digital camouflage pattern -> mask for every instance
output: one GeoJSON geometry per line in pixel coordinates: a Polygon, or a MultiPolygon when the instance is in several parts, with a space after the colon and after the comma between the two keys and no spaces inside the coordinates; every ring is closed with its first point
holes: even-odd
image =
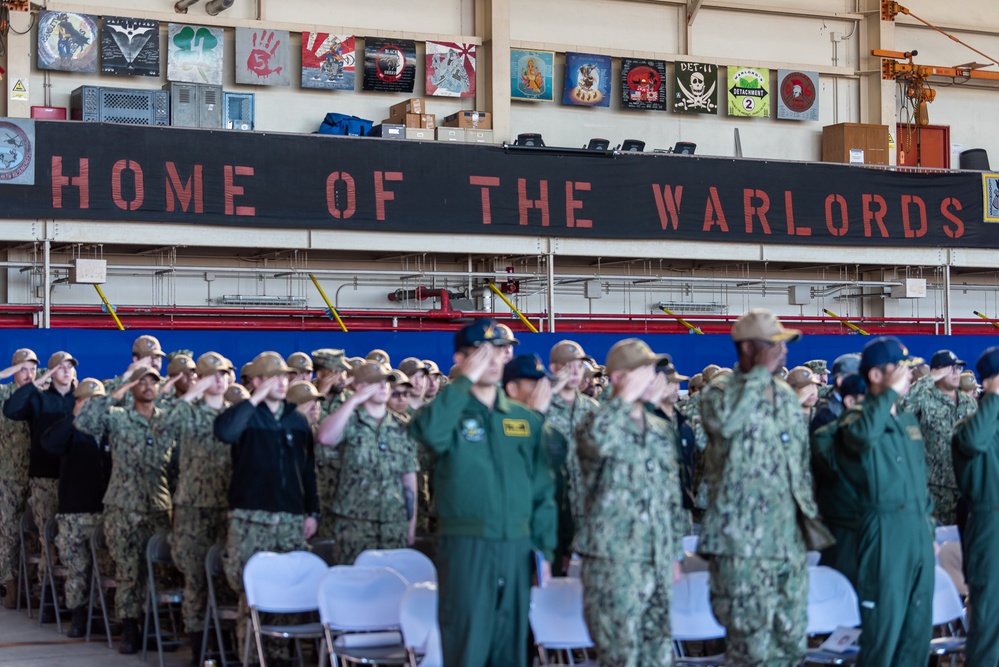
{"type": "Polygon", "coordinates": [[[88,603],[92,559],[89,541],[96,526],[100,523],[102,515],[97,513],[73,513],[69,514],[57,514],[58,533],[55,539],[55,544],[60,561],[67,571],[64,586],[66,608],[75,609],[88,603]]]}
{"type": "Polygon", "coordinates": [[[146,546],[150,538],[157,532],[170,529],[170,514],[166,511],[156,511],[138,512],[106,504],[104,530],[109,553],[114,561],[117,586],[115,590],[115,607],[119,619],[139,619],[143,609],[147,586],[146,557],[146,546]]]}
{"type": "Polygon", "coordinates": [[[942,525],[955,525],[957,521],[957,500],[959,492],[954,472],[951,451],[951,441],[957,422],[974,414],[977,408],[975,399],[957,390],[955,398],[951,398],[931,382],[914,396],[910,394],[903,398],[900,404],[903,410],[914,415],[919,422],[925,447],[929,495],[935,506],[935,516],[942,525]]]}
{"type": "Polygon", "coordinates": [[[378,522],[352,519],[336,516],[333,522],[333,533],[335,541],[332,549],[334,562],[339,565],[351,565],[360,553],[369,549],[396,549],[408,547],[409,523],[404,521],[378,522]]]}
{"type": "Polygon", "coordinates": [[[231,446],[215,438],[213,428],[215,419],[221,411],[200,400],[190,404],[177,399],[156,422],[153,429],[157,440],[163,442],[175,441],[178,474],[176,491],[173,496],[173,505],[201,508],[228,509],[227,493],[232,472],[231,446]]]}
{"type": "Polygon", "coordinates": [[[559,395],[553,395],[549,409],[545,414],[545,421],[551,424],[561,433],[568,443],[568,450],[566,458],[566,480],[573,519],[576,526],[582,522],[585,513],[584,505],[587,492],[584,485],[584,481],[577,452],[576,429],[586,415],[597,409],[600,403],[576,390],[574,403],[570,404],[559,395]]]}
{"type": "MultiPolygon", "coordinates": [[[[328,538],[333,536],[333,523],[334,517],[331,510],[339,478],[340,464],[340,452],[338,447],[317,446],[314,453],[317,490],[321,511],[317,536],[328,538]]],[[[351,392],[345,390],[331,394],[321,403],[320,416],[320,422],[343,403],[350,396],[351,392]]]]}
{"type": "Polygon", "coordinates": [[[697,453],[694,458],[694,464],[692,486],[694,494],[695,516],[699,516],[707,505],[707,490],[704,480],[704,459],[703,452],[706,447],[707,439],[703,426],[700,411],[700,400],[702,391],[676,404],[676,410],[686,418],[687,422],[694,434],[697,453]]]}
{"type": "Polygon", "coordinates": [[[18,572],[19,556],[19,525],[21,516],[26,508],[28,493],[28,469],[30,446],[30,434],[27,422],[10,420],[3,416],[2,411],[3,404],[17,388],[14,382],[0,386],[0,583],[14,580],[18,572]]]}
{"type": "MultiPolygon", "coordinates": [[[[29,479],[28,485],[29,491],[27,505],[31,512],[36,525],[40,532],[48,520],[56,515],[58,507],[58,479],[34,477],[29,479]]],[[[43,548],[40,553],[41,559],[38,569],[38,580],[43,583],[43,571],[48,559],[47,554],[43,548]]]]}
{"type": "Polygon", "coordinates": [[[173,529],[169,538],[174,563],[184,576],[184,587],[182,613],[186,633],[199,632],[203,630],[208,591],[205,561],[208,552],[214,544],[225,541],[228,522],[228,511],[224,508],[209,508],[181,505],[176,505],[173,512],[173,529]]]}

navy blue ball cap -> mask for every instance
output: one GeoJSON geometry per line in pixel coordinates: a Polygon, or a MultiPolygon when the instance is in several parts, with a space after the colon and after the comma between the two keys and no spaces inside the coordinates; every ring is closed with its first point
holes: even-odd
{"type": "Polygon", "coordinates": [[[864,378],[858,373],[852,373],[845,376],[842,381],[839,390],[840,395],[844,397],[849,396],[862,396],[866,393],[867,387],[864,378]]]}
{"type": "Polygon", "coordinates": [[[845,376],[852,373],[856,373],[859,369],[861,355],[858,353],[847,353],[836,358],[832,366],[832,373],[834,377],[845,376]]]}
{"type": "Polygon", "coordinates": [[[930,364],[930,368],[933,369],[955,366],[963,368],[967,365],[965,361],[959,359],[956,354],[949,350],[940,350],[931,357],[930,364]]]}
{"type": "Polygon", "coordinates": [[[553,379],[554,376],[548,373],[539,355],[535,354],[517,355],[507,363],[504,368],[502,381],[504,385],[508,382],[520,379],[533,379],[535,380],[545,378],[553,379]]]}
{"type": "Polygon", "coordinates": [[[999,374],[999,347],[995,346],[986,349],[978,359],[976,363],[976,369],[979,379],[983,381],[991,377],[999,374]]]}
{"type": "Polygon", "coordinates": [[[881,336],[872,340],[865,345],[861,356],[860,367],[861,374],[865,375],[870,369],[888,364],[897,364],[910,358],[909,352],[899,339],[893,336],[881,336]]]}
{"type": "Polygon", "coordinates": [[[501,345],[509,345],[513,342],[505,337],[495,321],[489,318],[474,321],[456,332],[454,339],[454,348],[456,352],[469,347],[477,347],[484,344],[501,345]]]}

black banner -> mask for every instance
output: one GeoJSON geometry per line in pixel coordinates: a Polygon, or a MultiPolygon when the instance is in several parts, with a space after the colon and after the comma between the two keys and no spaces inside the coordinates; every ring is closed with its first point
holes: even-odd
{"type": "Polygon", "coordinates": [[[905,173],[842,165],[645,154],[609,154],[568,149],[562,152],[454,143],[180,129],[71,122],[35,122],[35,185],[0,185],[0,218],[118,220],[215,225],[461,234],[471,234],[871,246],[999,247],[999,225],[983,223],[983,177],[974,173],[905,173]]]}

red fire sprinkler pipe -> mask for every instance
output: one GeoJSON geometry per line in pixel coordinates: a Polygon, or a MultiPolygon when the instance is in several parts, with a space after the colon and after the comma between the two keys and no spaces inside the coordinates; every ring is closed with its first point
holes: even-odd
{"type": "Polygon", "coordinates": [[[418,300],[424,300],[430,298],[436,298],[440,299],[440,309],[430,311],[440,316],[452,318],[458,318],[463,316],[461,311],[452,310],[450,304],[451,293],[445,289],[437,289],[424,286],[419,286],[412,290],[398,290],[387,295],[390,301],[397,302],[413,299],[418,300]]]}

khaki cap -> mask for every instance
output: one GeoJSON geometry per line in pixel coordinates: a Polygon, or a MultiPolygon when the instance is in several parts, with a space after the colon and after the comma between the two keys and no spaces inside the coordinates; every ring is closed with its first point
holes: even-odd
{"type": "Polygon", "coordinates": [[[224,400],[232,405],[238,404],[242,401],[250,398],[250,394],[244,386],[235,382],[229,386],[224,395],[224,400]]]}
{"type": "Polygon", "coordinates": [[[408,386],[412,387],[412,383],[407,374],[398,369],[392,371],[389,375],[388,381],[394,386],[408,386]]]}
{"type": "Polygon", "coordinates": [[[519,345],[520,341],[516,339],[511,328],[505,324],[496,322],[495,327],[497,333],[497,337],[503,341],[506,341],[510,344],[515,345],[519,345]]]}
{"type": "Polygon", "coordinates": [[[162,379],[162,377],[158,370],[149,366],[140,366],[135,368],[127,380],[127,382],[136,382],[150,375],[154,376],[158,381],[162,379]]]}
{"type": "Polygon", "coordinates": [[[317,400],[322,400],[323,398],[318,392],[316,388],[311,382],[303,381],[298,381],[291,384],[287,391],[286,398],[291,402],[300,405],[317,400]]]}
{"type": "Polygon", "coordinates": [[[703,369],[701,374],[702,376],[703,383],[706,384],[721,371],[721,367],[715,364],[710,364],[703,369]]]}
{"type": "Polygon", "coordinates": [[[292,369],[287,366],[281,355],[275,352],[264,352],[257,355],[252,362],[251,377],[271,377],[282,374],[292,372],[292,369]]]}
{"type": "Polygon", "coordinates": [[[579,344],[570,340],[562,340],[551,348],[549,358],[549,363],[568,363],[572,361],[585,359],[587,356],[579,344]]]}
{"type": "Polygon", "coordinates": [[[156,337],[149,335],[142,335],[135,340],[132,349],[132,354],[140,358],[152,356],[167,356],[163,352],[160,343],[156,337]]]}
{"type": "Polygon", "coordinates": [[[347,361],[351,368],[360,364],[365,363],[366,359],[362,357],[348,357],[347,361]]]}
{"type": "Polygon", "coordinates": [[[200,377],[207,377],[213,375],[218,372],[223,372],[233,370],[231,362],[226,358],[215,352],[206,352],[198,358],[195,370],[200,377]]]}
{"type": "Polygon", "coordinates": [[[428,372],[427,365],[423,360],[413,357],[408,357],[399,363],[399,371],[410,377],[420,371],[428,372]]]}
{"type": "Polygon", "coordinates": [[[185,355],[175,355],[170,361],[167,367],[167,375],[172,377],[173,376],[182,373],[196,370],[196,365],[192,357],[185,355]]]}
{"type": "Polygon", "coordinates": [[[297,373],[302,373],[313,372],[314,368],[313,362],[310,356],[303,352],[295,352],[287,358],[287,365],[297,373]]]}
{"type": "Polygon", "coordinates": [[[11,365],[17,365],[25,362],[32,361],[39,363],[36,354],[31,349],[25,348],[17,349],[12,357],[11,365]]]}
{"type": "Polygon", "coordinates": [[[424,365],[426,371],[428,375],[443,375],[438,366],[434,361],[430,360],[423,360],[424,365]]]}
{"type": "Polygon", "coordinates": [[[774,343],[785,342],[793,342],[801,338],[801,330],[785,329],[771,311],[764,309],[753,309],[737,319],[732,328],[731,335],[733,341],[738,342],[760,340],[774,343]]]}
{"type": "Polygon", "coordinates": [[[58,351],[50,356],[48,363],[48,369],[53,369],[60,364],[66,361],[71,362],[74,367],[78,365],[78,361],[70,353],[63,351],[58,351]]]}
{"type": "Polygon", "coordinates": [[[821,381],[817,374],[809,368],[805,366],[799,366],[790,370],[787,375],[786,382],[793,388],[797,390],[804,388],[811,384],[818,385],[821,381]]]}
{"type": "Polygon", "coordinates": [[[961,373],[959,389],[963,391],[968,391],[979,388],[976,377],[973,371],[966,371],[961,373]]]}
{"type": "Polygon", "coordinates": [[[698,373],[691,377],[688,383],[688,389],[694,389],[698,390],[703,387],[704,381],[702,373],[698,373]]]}
{"type": "Polygon", "coordinates": [[[380,382],[388,380],[392,372],[386,369],[382,364],[372,361],[368,361],[357,366],[351,369],[350,374],[354,379],[355,383],[363,383],[367,384],[380,382]]]}
{"type": "Polygon", "coordinates": [[[84,378],[77,386],[74,391],[75,398],[88,398],[94,396],[102,396],[106,395],[105,387],[101,381],[95,378],[84,378]]]}
{"type": "Polygon", "coordinates": [[[447,377],[448,380],[451,381],[461,376],[461,369],[458,364],[453,364],[449,370],[447,377]]]}
{"type": "Polygon", "coordinates": [[[653,352],[645,342],[637,338],[628,338],[620,341],[613,346],[607,356],[605,363],[608,372],[620,370],[631,370],[656,363],[666,355],[659,355],[653,352]]]}
{"type": "Polygon", "coordinates": [[[240,377],[248,379],[254,377],[255,373],[252,361],[246,363],[241,367],[240,372],[240,377]]]}
{"type": "Polygon", "coordinates": [[[391,361],[388,353],[380,349],[373,349],[365,356],[365,361],[378,363],[391,368],[391,361]]]}
{"type": "Polygon", "coordinates": [[[334,371],[350,371],[351,365],[346,358],[344,350],[328,348],[323,348],[312,351],[311,356],[313,360],[314,367],[325,368],[334,371]]]}

